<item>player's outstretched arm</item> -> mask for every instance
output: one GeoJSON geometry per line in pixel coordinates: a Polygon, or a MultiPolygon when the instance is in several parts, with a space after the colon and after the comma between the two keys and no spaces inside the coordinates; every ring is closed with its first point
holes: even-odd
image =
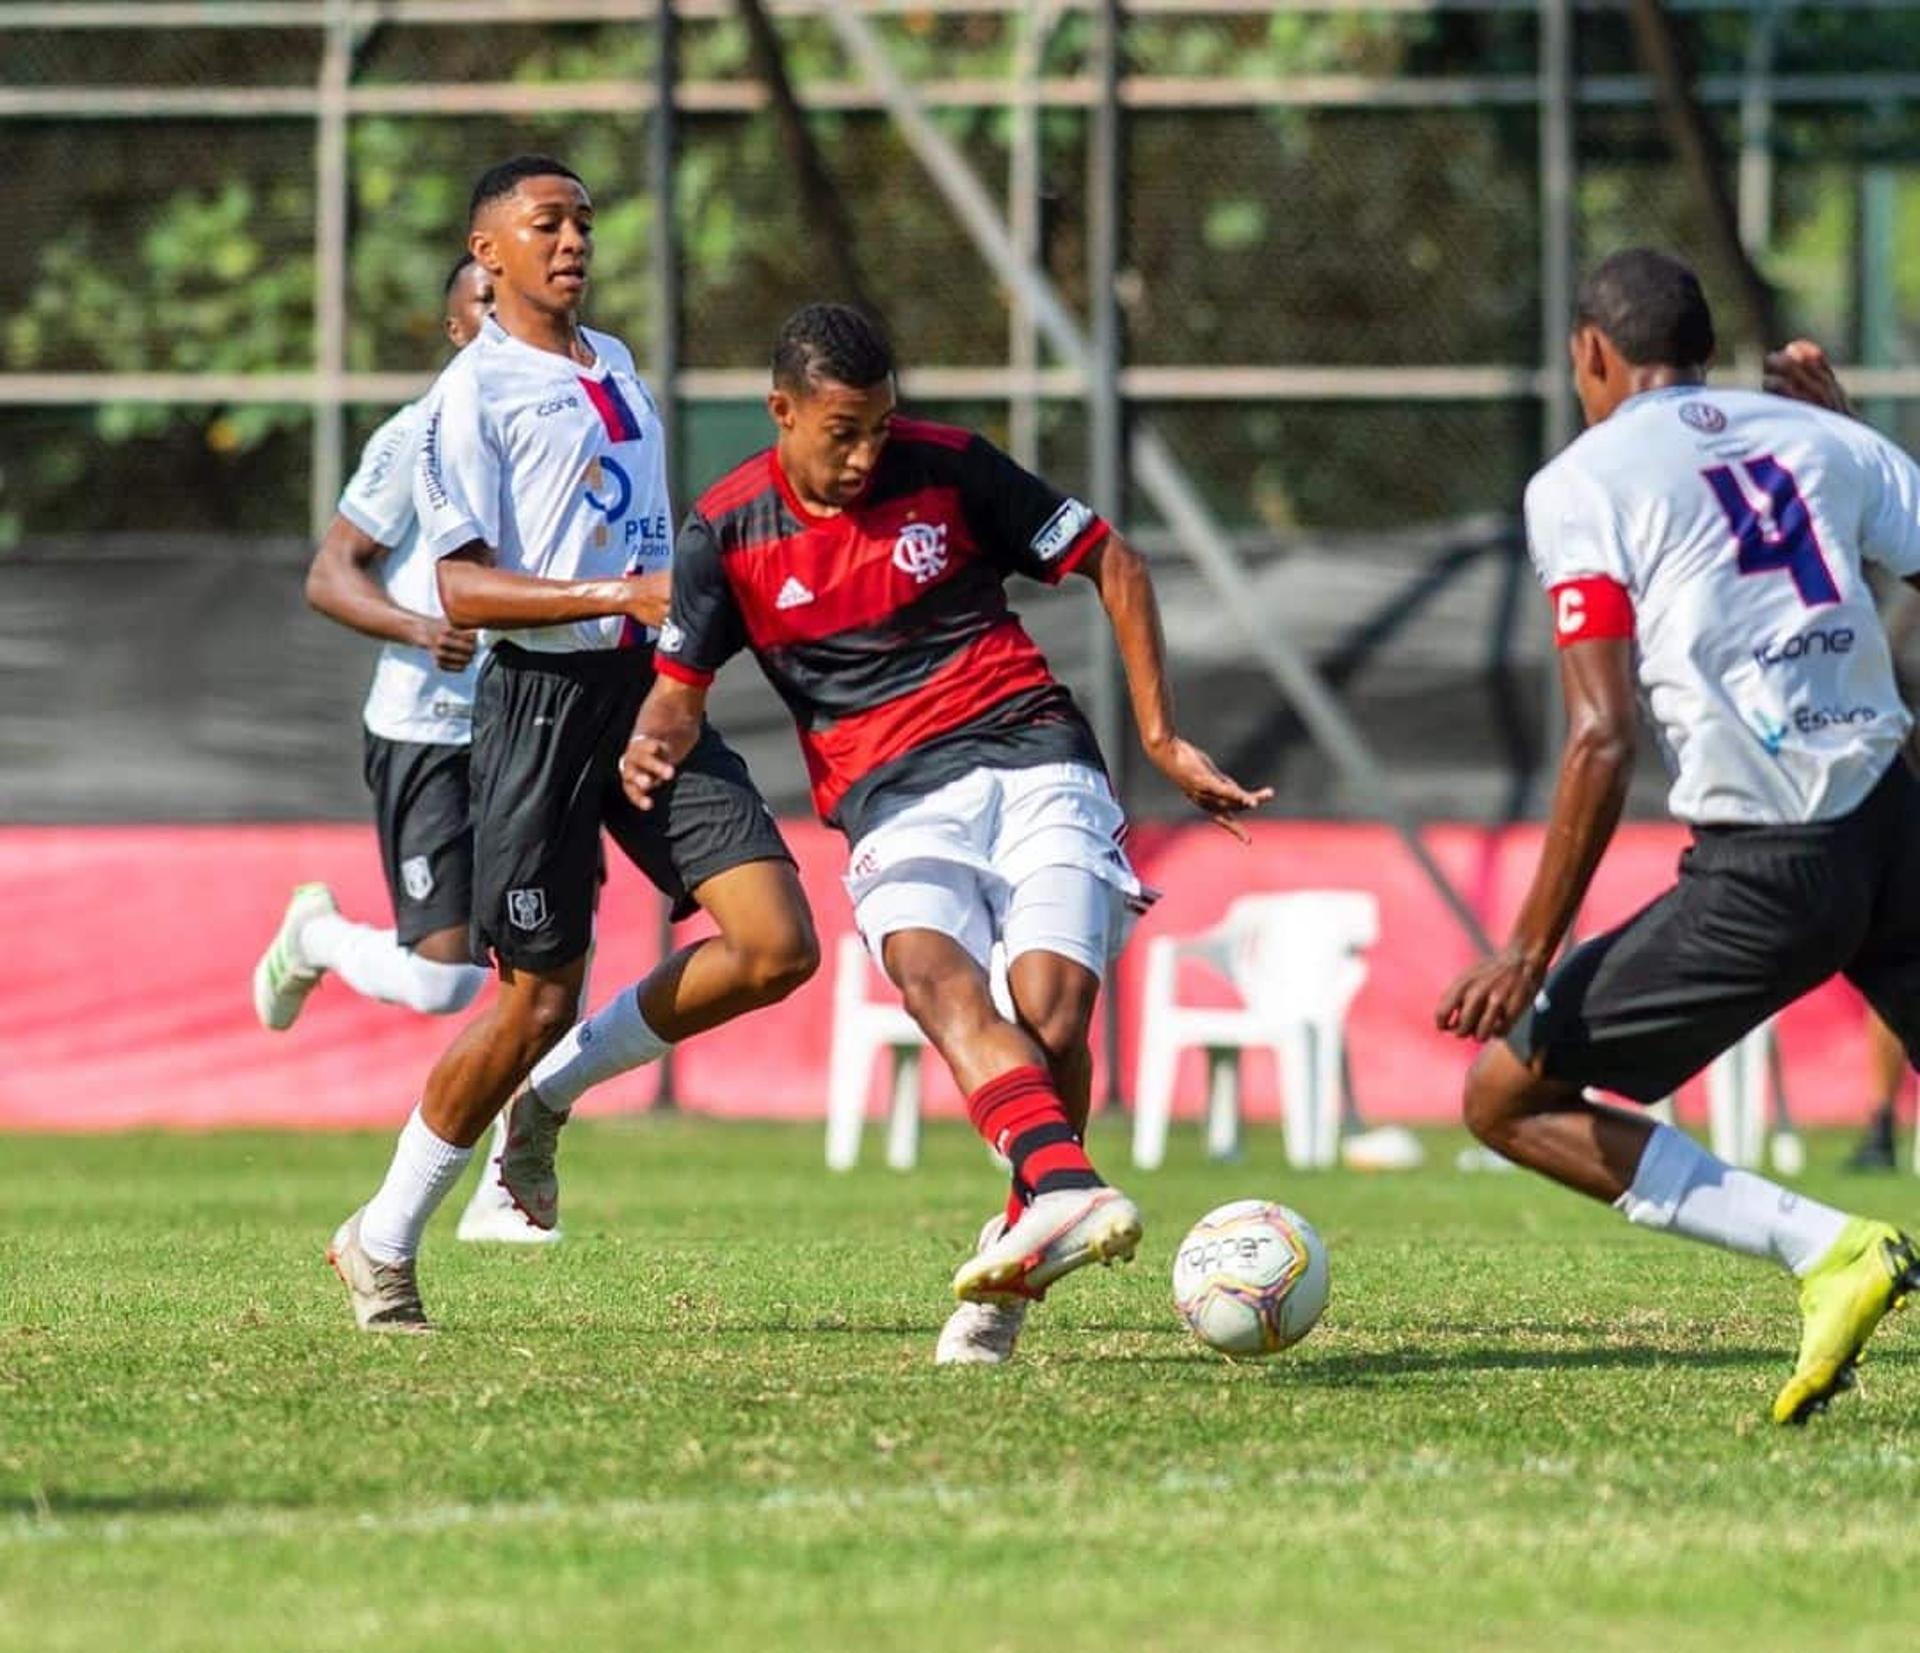
{"type": "Polygon", "coordinates": [[[1210,756],[1177,733],[1160,613],[1144,557],[1113,532],[1080,563],[1078,571],[1094,582],[1114,632],[1142,745],[1149,758],[1201,812],[1244,842],[1248,836],[1236,817],[1271,800],[1272,788],[1247,789],[1219,769],[1210,756]]]}
{"type": "Polygon", "coordinates": [[[704,720],[707,687],[663,676],[657,678],[637,715],[633,731],[619,765],[623,789],[635,806],[643,810],[652,808],[655,793],[673,779],[677,766],[698,741],[704,720]]]}
{"type": "Polygon", "coordinates": [[[1636,708],[1631,641],[1620,638],[1598,638],[1565,646],[1559,655],[1568,722],[1567,736],[1541,857],[1507,946],[1466,972],[1447,990],[1436,1012],[1436,1025],[1465,1039],[1486,1040],[1504,1035],[1528,1008],[1575,916],[1624,807],[1633,760],[1636,708]]]}
{"type": "Polygon", "coordinates": [[[344,626],[369,637],[428,651],[442,670],[461,671],[471,662],[476,644],[473,634],[437,618],[418,614],[395,603],[373,572],[373,565],[387,555],[388,548],[343,515],[335,515],[312,560],[305,582],[305,597],[311,608],[344,626]]]}
{"type": "Polygon", "coordinates": [[[495,568],[484,543],[475,541],[441,558],[436,575],[443,606],[451,622],[464,628],[505,630],[540,627],[608,617],[628,617],[644,625],[657,626],[666,618],[671,578],[666,572],[586,581],[556,580],[495,568]]]}
{"type": "Polygon", "coordinates": [[[1763,389],[1847,415],[1854,413],[1850,401],[1822,348],[1811,340],[1797,339],[1764,358],[1763,389]]]}

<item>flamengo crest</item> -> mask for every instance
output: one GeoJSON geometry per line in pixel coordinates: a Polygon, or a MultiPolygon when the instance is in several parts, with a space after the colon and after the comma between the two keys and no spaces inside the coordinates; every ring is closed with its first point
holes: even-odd
{"type": "Polygon", "coordinates": [[[948,525],[912,521],[903,525],[898,534],[892,556],[893,565],[923,585],[944,572],[948,565],[948,525]]]}

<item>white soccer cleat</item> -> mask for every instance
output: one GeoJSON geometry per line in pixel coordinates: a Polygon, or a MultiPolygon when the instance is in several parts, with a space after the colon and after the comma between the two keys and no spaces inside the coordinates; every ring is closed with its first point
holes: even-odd
{"type": "Polygon", "coordinates": [[[982,1303],[1008,1299],[1039,1300],[1053,1281],[1093,1262],[1109,1263],[1132,1259],[1144,1229],[1140,1212],[1131,1200],[1112,1187],[1058,1191],[1036,1196],[1021,1219],[955,1273],[952,1290],[964,1302],[982,1303]]]}
{"type": "Polygon", "coordinates": [[[418,1289],[416,1264],[413,1258],[391,1264],[374,1260],[364,1249],[359,1238],[364,1208],[353,1213],[334,1235],[326,1259],[346,1285],[356,1323],[362,1331],[377,1333],[423,1333],[432,1331],[418,1289]]]}
{"type": "Polygon", "coordinates": [[[314,917],[339,911],[329,886],[317,882],[296,885],[274,938],[257,963],[253,975],[253,997],[257,1016],[264,1028],[281,1032],[291,1027],[325,970],[306,959],[299,945],[300,932],[314,917]]]}
{"type": "Polygon", "coordinates": [[[499,1155],[497,1181],[510,1202],[534,1227],[548,1232],[557,1229],[558,1184],[555,1157],[558,1135],[570,1116],[553,1113],[540,1102],[530,1086],[523,1086],[508,1104],[505,1142],[499,1155]]]}
{"type": "Polygon", "coordinates": [[[456,1231],[458,1240],[469,1242],[533,1245],[551,1245],[563,1239],[560,1227],[542,1228],[537,1226],[515,1205],[498,1180],[498,1161],[490,1161],[483,1167],[480,1180],[461,1216],[456,1231]]]}
{"type": "MultiPolygon", "coordinates": [[[[953,1311],[940,1333],[934,1356],[935,1365],[999,1365],[1010,1360],[1027,1315],[1029,1302],[1019,1297],[990,1302],[963,1302],[953,1311]]],[[[976,1256],[998,1241],[1006,1229],[1006,1218],[1002,1212],[989,1219],[982,1229],[976,1247],[976,1256]]]]}

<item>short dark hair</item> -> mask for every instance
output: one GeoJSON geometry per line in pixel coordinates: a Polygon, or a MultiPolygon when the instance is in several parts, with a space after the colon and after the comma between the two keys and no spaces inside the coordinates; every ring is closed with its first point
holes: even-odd
{"type": "Polygon", "coordinates": [[[880,382],[895,372],[893,349],[880,325],[855,307],[836,303],[814,303],[794,312],[781,327],[772,356],[772,378],[777,387],[805,396],[817,383],[831,381],[859,390],[880,382]]]}
{"type": "Polygon", "coordinates": [[[1613,253],[1592,269],[1580,284],[1576,304],[1576,325],[1591,325],[1605,335],[1628,362],[1636,366],[1702,367],[1713,357],[1716,340],[1710,308],[1696,273],[1681,260],[1650,248],[1632,248],[1613,253]]]}
{"type": "Polygon", "coordinates": [[[449,296],[465,271],[477,261],[470,249],[462,252],[449,269],[443,283],[443,300],[449,296]]]}
{"type": "Polygon", "coordinates": [[[523,181],[537,177],[560,177],[569,179],[585,188],[584,181],[572,169],[553,157],[540,154],[522,154],[494,166],[481,175],[472,192],[469,208],[469,223],[473,222],[485,206],[514,192],[523,181]]]}

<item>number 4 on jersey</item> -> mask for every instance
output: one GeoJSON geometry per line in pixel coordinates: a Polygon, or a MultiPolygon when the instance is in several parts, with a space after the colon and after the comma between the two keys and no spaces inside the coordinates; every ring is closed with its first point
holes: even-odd
{"type": "Polygon", "coordinates": [[[1811,607],[1838,602],[1841,596],[1827,566],[1806,505],[1791,474],[1772,457],[1762,456],[1743,462],[1741,468],[1766,500],[1765,517],[1730,466],[1717,466],[1701,473],[1719,502],[1737,544],[1738,569],[1743,576],[1788,571],[1804,604],[1811,607]]]}

